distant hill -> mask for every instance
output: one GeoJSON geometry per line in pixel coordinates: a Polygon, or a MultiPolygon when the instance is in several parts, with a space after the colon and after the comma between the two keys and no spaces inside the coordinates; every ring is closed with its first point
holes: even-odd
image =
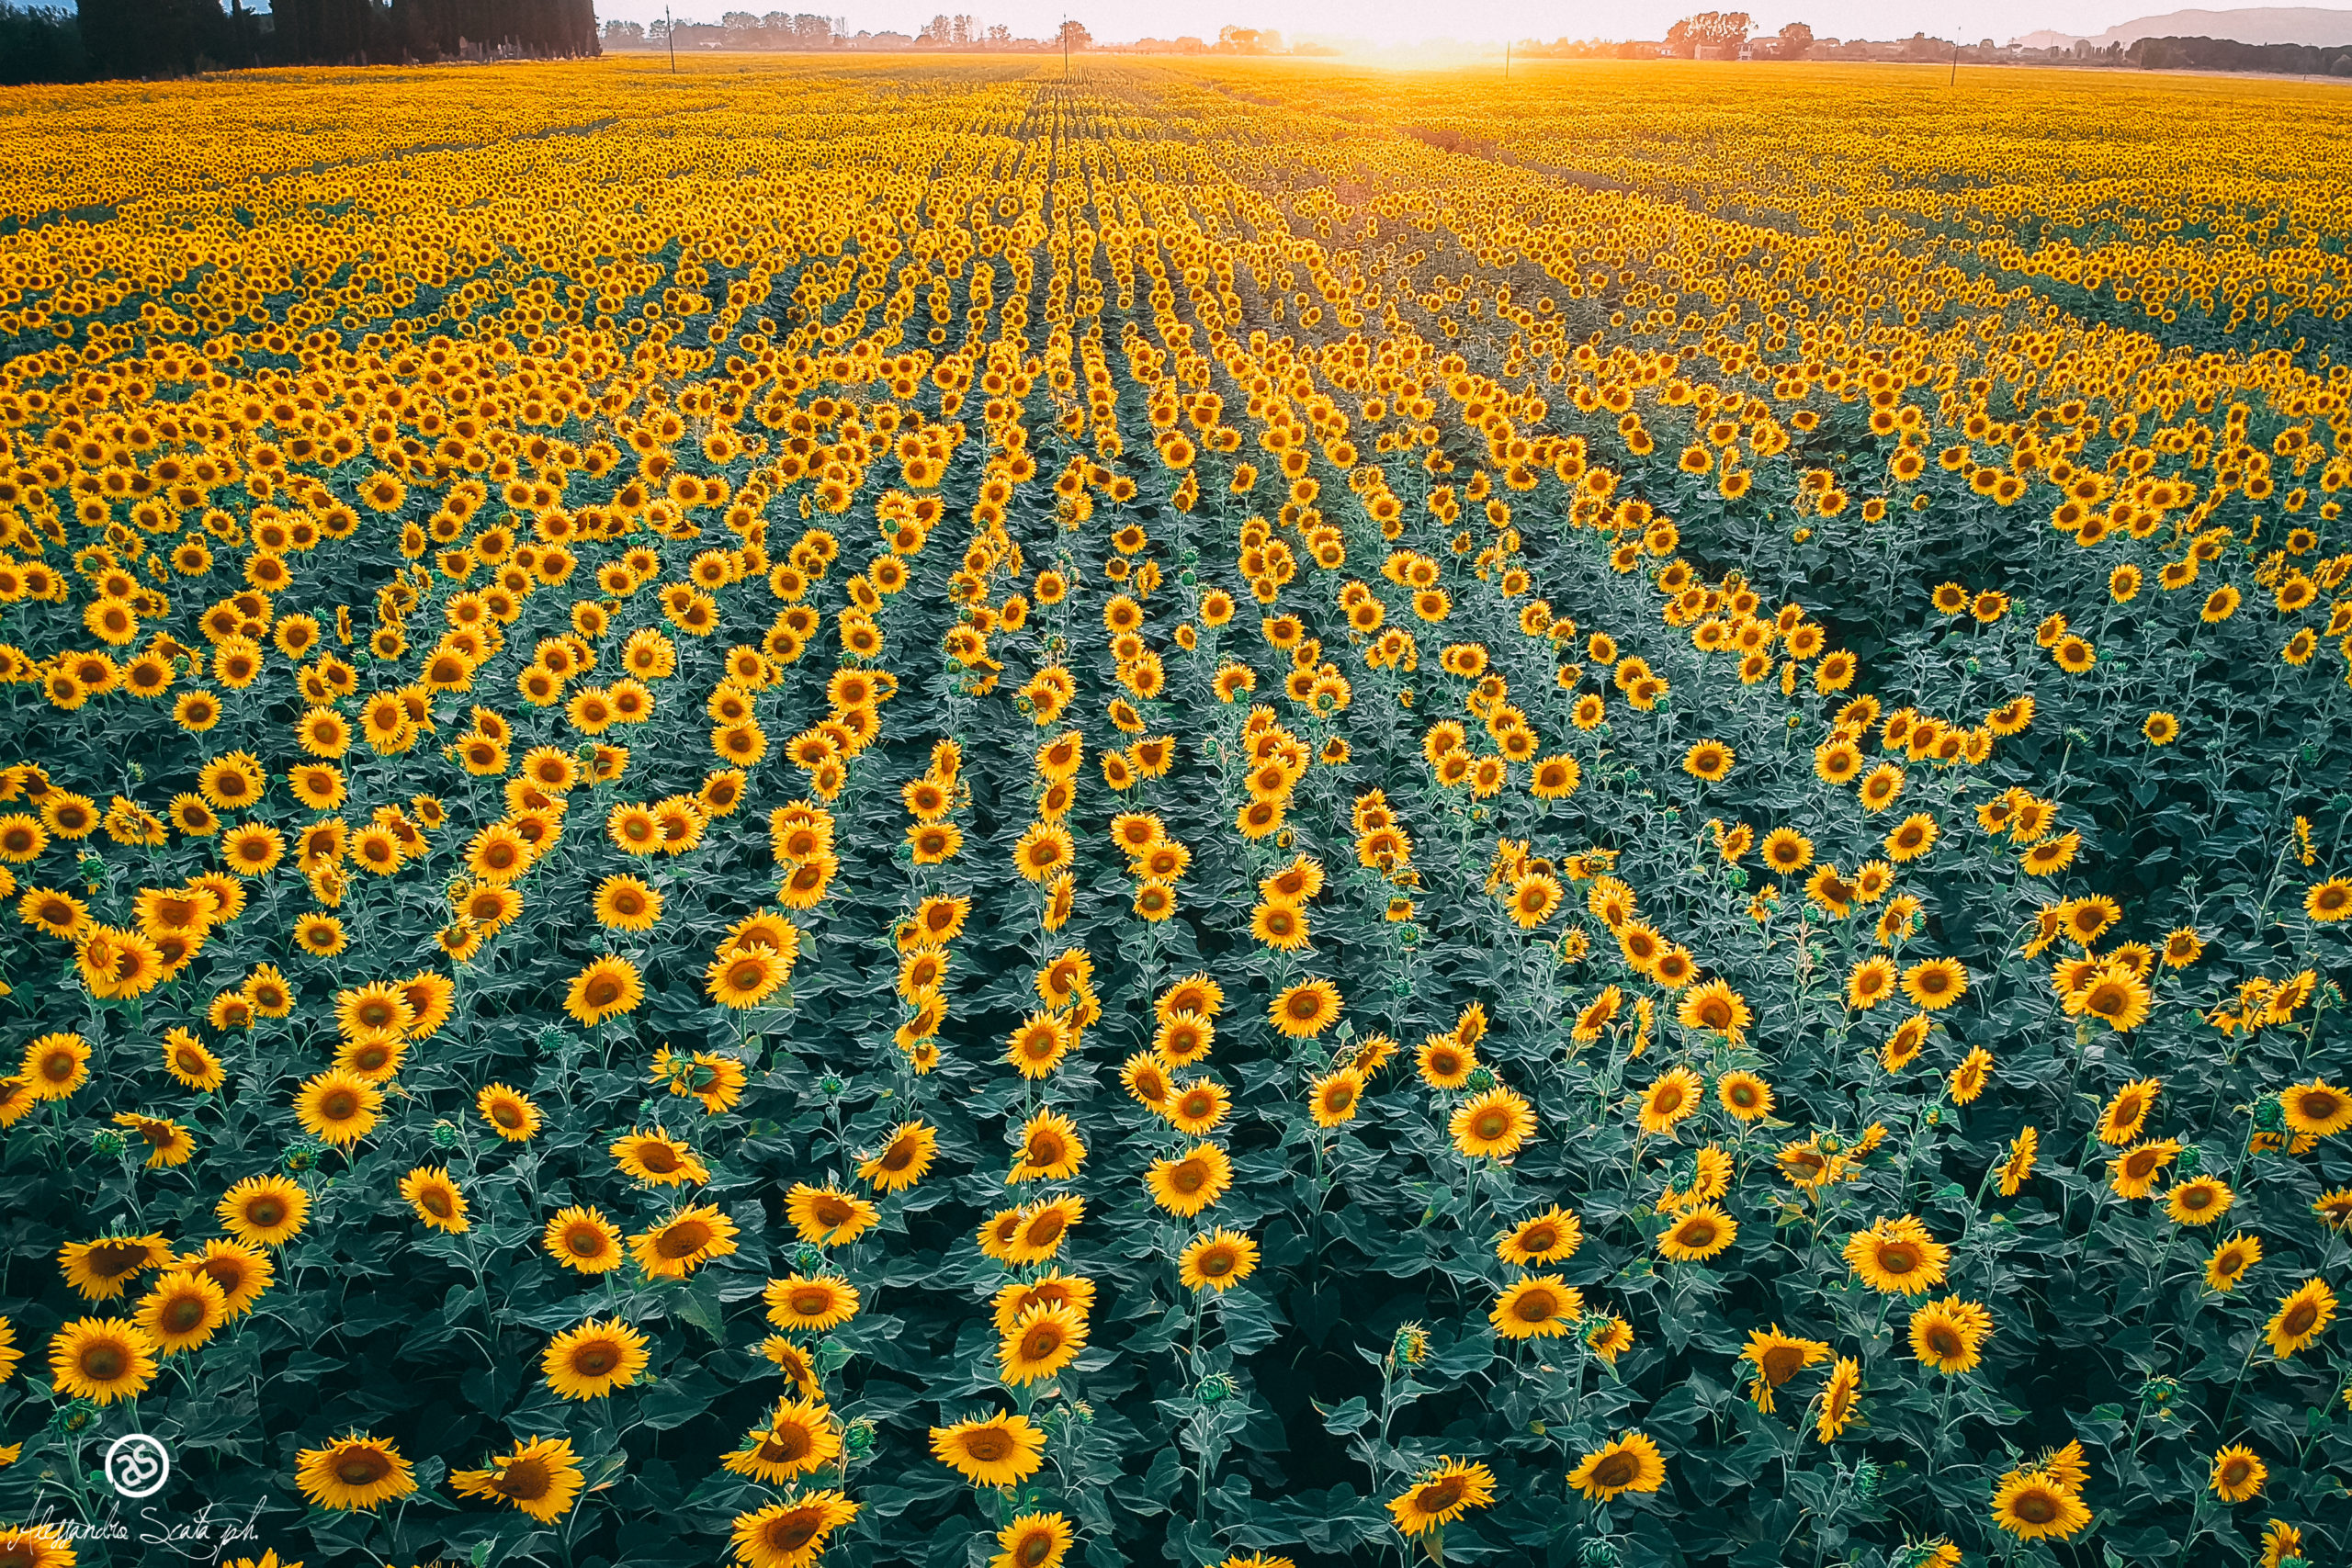
{"type": "MultiPolygon", "coordinates": [[[[2132,19],[2087,39],[2093,46],[2129,45],[2143,38],[2198,37],[2229,39],[2249,44],[2298,44],[2319,47],[2352,45],[2352,10],[2303,7],[2258,7],[2229,10],[2185,10],[2132,19]]],[[[2079,40],[2079,36],[2043,30],[2016,39],[2019,46],[2037,49],[2068,46],[2079,40]]]]}

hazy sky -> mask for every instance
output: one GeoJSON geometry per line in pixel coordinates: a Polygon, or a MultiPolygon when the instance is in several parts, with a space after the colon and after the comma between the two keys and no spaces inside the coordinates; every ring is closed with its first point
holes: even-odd
{"type": "MultiPolygon", "coordinates": [[[[1018,36],[1046,36],[1069,14],[1084,23],[1098,39],[1125,40],[1139,37],[1214,36],[1221,24],[1276,28],[1286,34],[1340,35],[1392,46],[1442,36],[1468,40],[1561,37],[1656,38],[1687,11],[1736,4],[1738,0],[1630,0],[1565,6],[1532,0],[1455,0],[1434,6],[1424,0],[1244,0],[1227,9],[1179,7],[1149,0],[670,0],[678,18],[715,21],[724,10],[820,10],[846,17],[850,29],[915,31],[935,12],[967,10],[983,25],[1003,22],[1018,36]]],[[[2139,17],[2176,9],[2188,0],[1749,0],[1757,23],[1768,32],[1792,19],[1805,21],[1820,36],[1895,38],[1921,30],[1970,42],[1987,36],[2001,41],[2044,28],[2086,35],[2139,17]]],[[[596,0],[599,17],[652,20],[662,14],[662,0],[596,0]]]]}

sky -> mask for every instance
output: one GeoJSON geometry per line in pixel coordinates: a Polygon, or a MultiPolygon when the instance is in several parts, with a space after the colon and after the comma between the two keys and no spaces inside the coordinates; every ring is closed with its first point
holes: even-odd
{"type": "MultiPolygon", "coordinates": [[[[1172,7],[1158,0],[669,0],[679,20],[716,21],[725,10],[820,10],[846,17],[850,30],[916,32],[937,11],[967,10],[982,27],[1001,22],[1017,36],[1046,37],[1066,15],[1081,21],[1096,38],[1107,40],[1191,35],[1213,39],[1220,24],[1278,28],[1284,34],[1355,39],[1385,48],[1444,37],[1471,42],[1533,38],[1659,38],[1678,17],[1711,5],[1728,8],[1727,0],[1625,0],[1564,6],[1535,0],[1250,0],[1228,12],[1172,7]]],[[[1920,31],[1973,43],[1987,36],[2000,42],[2042,28],[2086,36],[2138,17],[2170,11],[2194,0],[1768,0],[1749,3],[1758,26],[1770,33],[1788,21],[1804,21],[1821,37],[1888,39],[1920,31]]],[[[662,0],[596,0],[598,17],[650,21],[662,16],[662,0]]]]}

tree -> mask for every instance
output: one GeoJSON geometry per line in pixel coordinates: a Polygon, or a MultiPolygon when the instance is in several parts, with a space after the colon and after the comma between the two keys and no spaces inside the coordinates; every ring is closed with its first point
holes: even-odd
{"type": "Polygon", "coordinates": [[[1010,46],[1012,39],[1009,28],[1001,24],[991,24],[986,29],[986,46],[992,49],[1002,49],[1010,46]]]}
{"type": "Polygon", "coordinates": [[[1055,36],[1057,46],[1071,51],[1081,51],[1091,47],[1092,42],[1091,34],[1082,23],[1073,20],[1064,22],[1055,36]]]}
{"type": "Polygon", "coordinates": [[[1736,50],[1747,38],[1753,25],[1749,13],[1707,11],[1690,16],[1676,22],[1665,39],[1670,51],[1683,58],[1691,58],[1702,50],[1736,50]]]}
{"type": "Polygon", "coordinates": [[[1815,36],[1809,25],[1800,22],[1791,22],[1779,30],[1774,58],[1792,62],[1804,59],[1814,45],[1815,36]]]}
{"type": "Polygon", "coordinates": [[[40,82],[67,82],[82,80],[88,73],[88,62],[81,39],[77,17],[61,9],[41,6],[23,7],[0,2],[0,84],[14,85],[40,82]]]}

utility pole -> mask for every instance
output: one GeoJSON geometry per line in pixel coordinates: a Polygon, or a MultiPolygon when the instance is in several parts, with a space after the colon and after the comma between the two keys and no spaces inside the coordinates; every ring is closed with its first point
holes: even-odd
{"type": "Polygon", "coordinates": [[[1507,39],[1506,43],[1506,61],[1503,78],[1507,83],[1510,73],[1511,49],[1511,41],[1507,39]]]}
{"type": "Polygon", "coordinates": [[[1948,85],[1956,89],[1956,77],[1960,46],[1956,38],[1954,41],[1951,62],[1951,79],[1948,85]]]}
{"type": "Polygon", "coordinates": [[[1064,15],[1061,25],[1061,40],[1063,48],[1065,70],[1064,80],[1066,84],[1070,80],[1069,52],[1070,49],[1070,40],[1068,17],[1064,15]]]}
{"type": "Polygon", "coordinates": [[[677,73],[674,38],[674,22],[672,18],[669,6],[665,3],[665,36],[667,39],[671,62],[673,75],[677,73]]]}

